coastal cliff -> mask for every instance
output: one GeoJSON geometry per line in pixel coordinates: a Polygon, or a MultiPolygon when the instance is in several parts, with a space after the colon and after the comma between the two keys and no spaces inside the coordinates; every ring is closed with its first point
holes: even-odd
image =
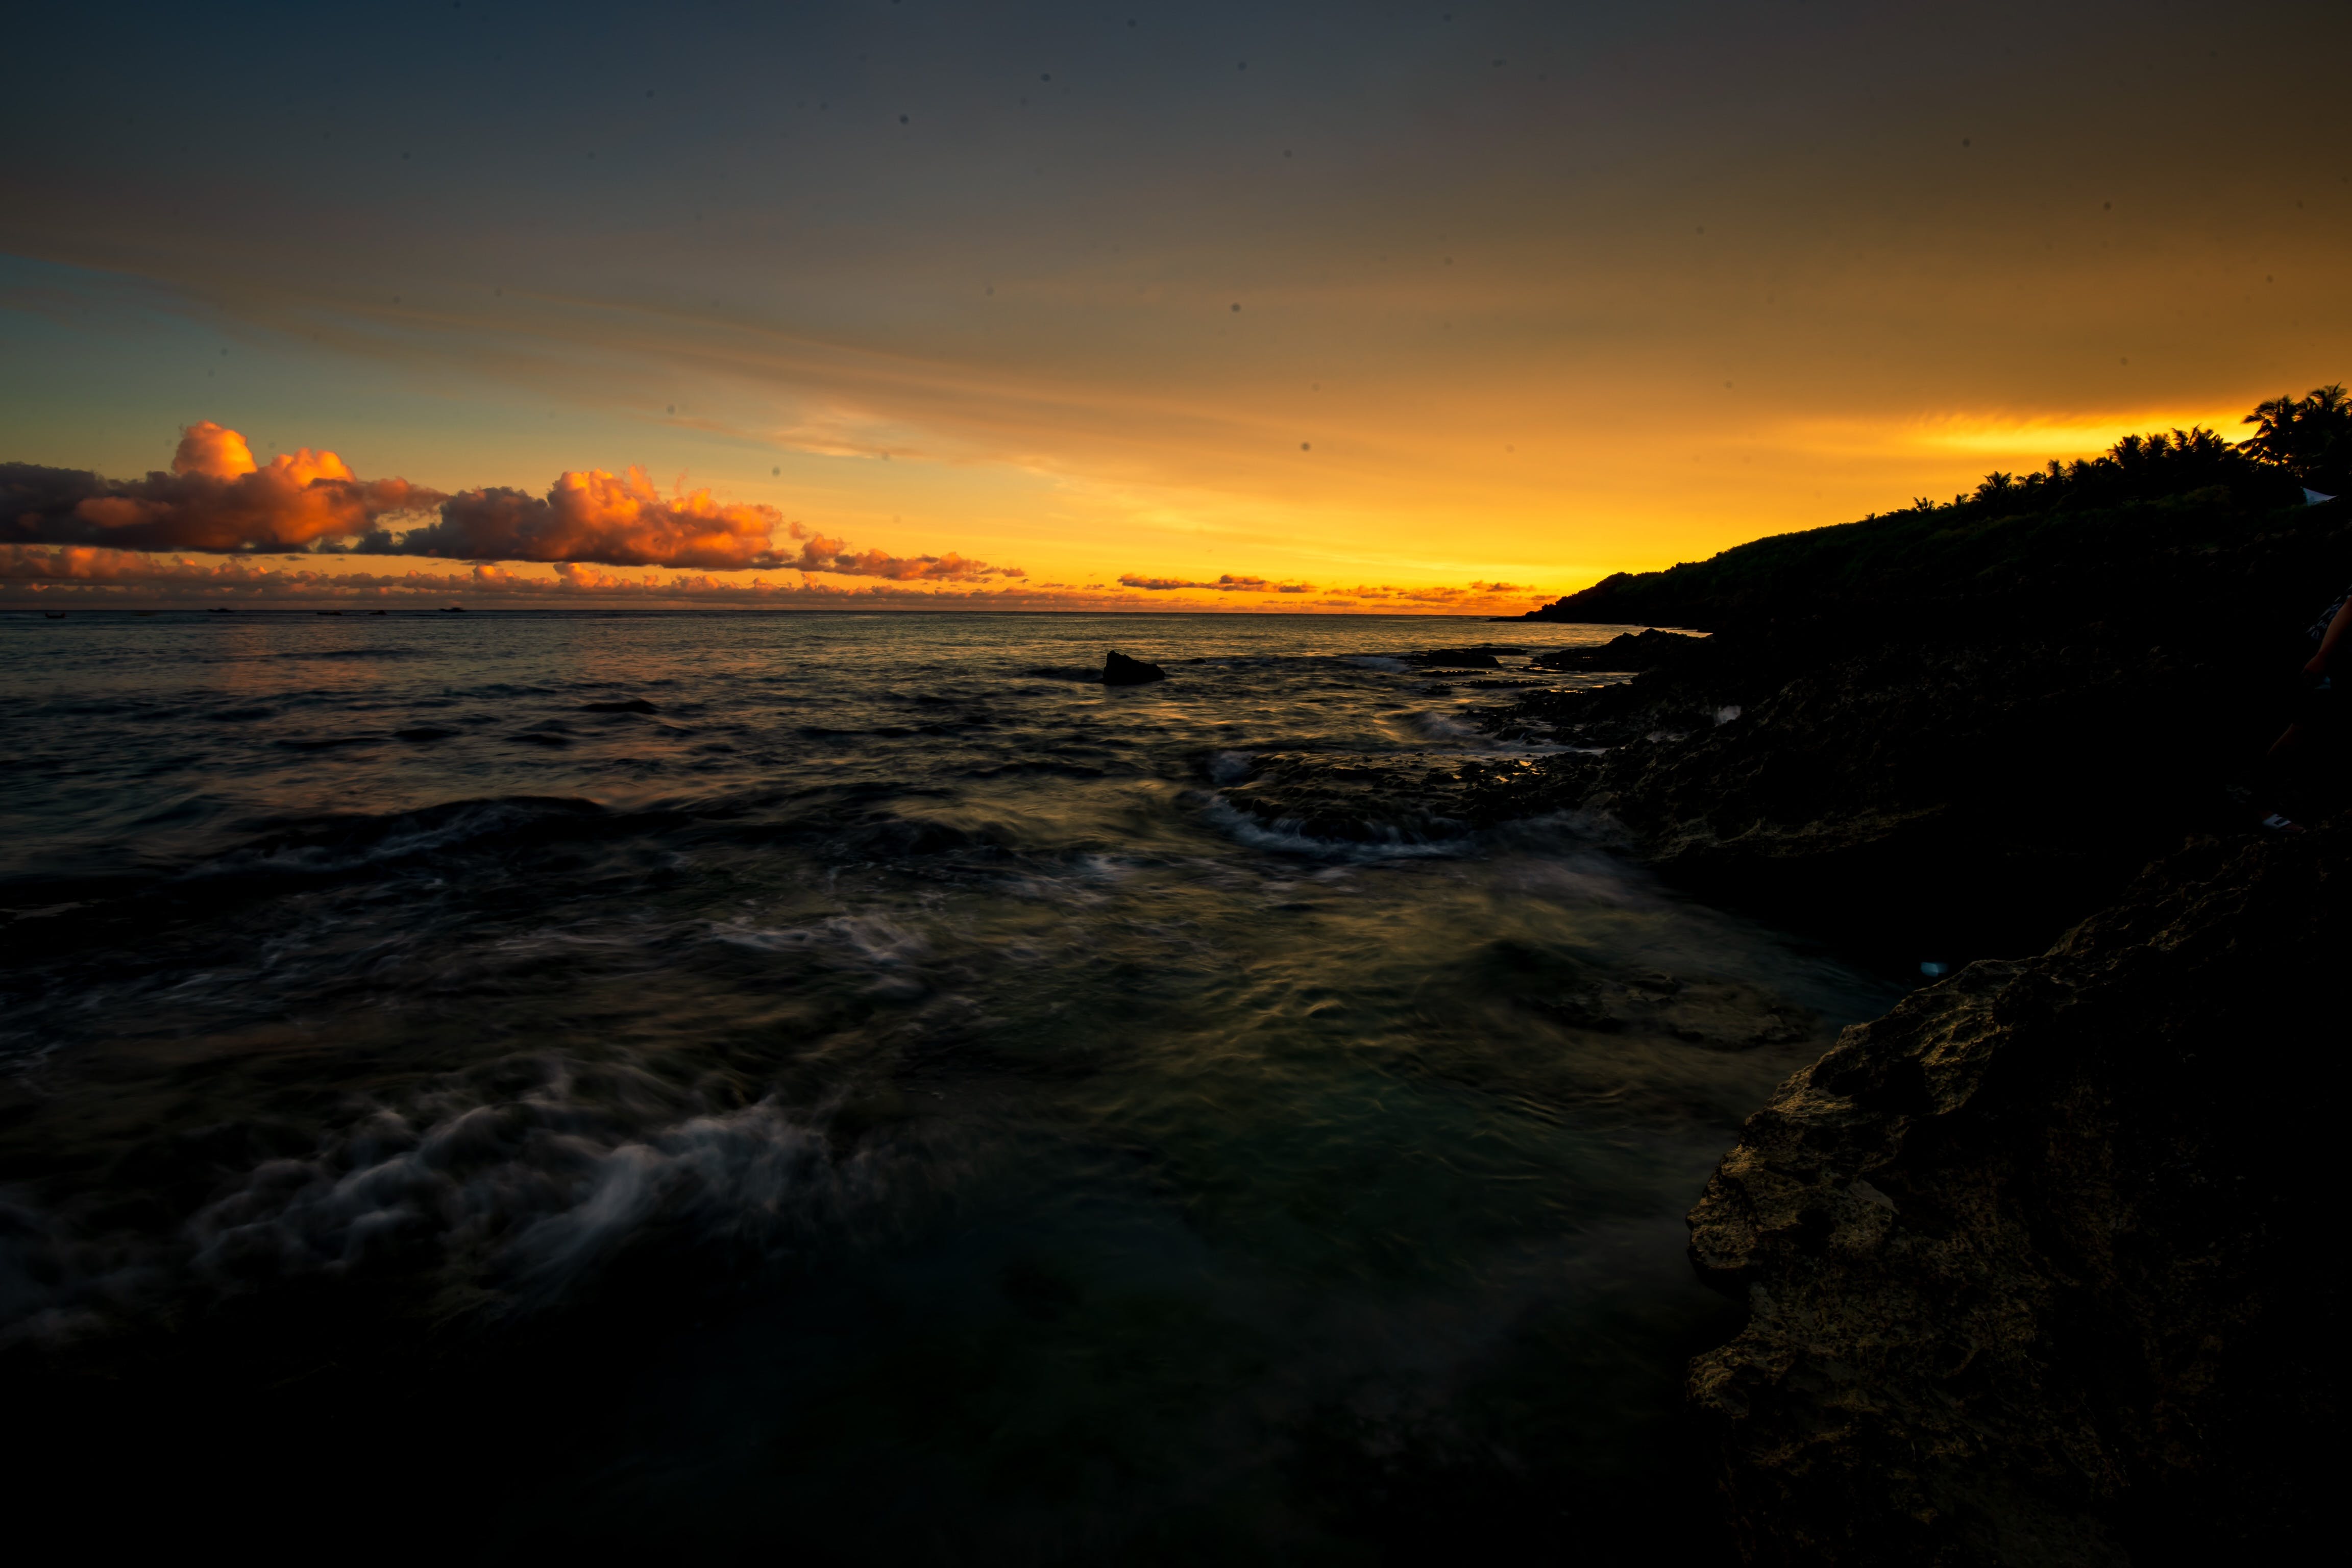
{"type": "Polygon", "coordinates": [[[2341,1034],[2336,997],[2347,939],[2345,829],[2283,842],[2199,843],[2150,870],[2125,897],[2032,960],[1977,963],[1845,1036],[1751,1119],[1691,1215],[1693,1261],[1703,1277],[1749,1308],[1742,1332],[1693,1363],[1688,1385],[1749,1559],[1770,1563],[2083,1563],[2176,1561],[2313,1548],[2340,1393],[2326,1351],[2344,1308],[2341,1273],[2315,1254],[2333,1112],[2311,1086],[2341,1034]]]}

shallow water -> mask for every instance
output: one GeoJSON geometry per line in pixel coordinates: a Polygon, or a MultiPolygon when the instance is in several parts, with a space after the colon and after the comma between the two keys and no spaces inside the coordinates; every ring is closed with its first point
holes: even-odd
{"type": "Polygon", "coordinates": [[[1893,988],[1791,939],[1675,897],[1568,821],[1391,843],[1322,842],[1259,826],[1219,801],[1259,752],[1492,752],[1463,712],[1505,695],[1395,658],[1432,646],[1592,644],[1618,629],[1298,617],[491,614],[331,617],[247,614],[0,617],[7,771],[0,782],[0,1051],[13,1077],[0,1132],[0,1337],[69,1391],[137,1364],[178,1404],[226,1399],[317,1487],[331,1471],[288,1411],[344,1429],[426,1514],[466,1517],[473,1555],[530,1555],[555,1539],[864,1561],[1376,1560],[1508,1542],[1617,1561],[1715,1551],[1676,1426],[1681,1360],[1727,1325],[1683,1263],[1681,1217],[1748,1111],[1893,988]],[[1117,690],[1071,679],[1112,647],[1170,666],[1165,684],[1117,690]],[[462,1463],[445,1473],[387,1434],[423,1422],[462,1463]]]}

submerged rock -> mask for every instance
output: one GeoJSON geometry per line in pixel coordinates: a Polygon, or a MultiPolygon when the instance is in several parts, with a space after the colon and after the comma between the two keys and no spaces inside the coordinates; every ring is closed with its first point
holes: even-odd
{"type": "Polygon", "coordinates": [[[1138,685],[1165,679],[1166,672],[1160,666],[1133,658],[1114,650],[1107,653],[1100,679],[1103,684],[1112,686],[1138,685]]]}
{"type": "Polygon", "coordinates": [[[1428,667],[1439,668],[1495,668],[1499,667],[1496,655],[1518,655],[1526,652],[1522,647],[1487,646],[1475,648],[1446,648],[1418,651],[1403,656],[1428,667]]]}
{"type": "Polygon", "coordinates": [[[2312,1092],[2341,1038],[2340,963],[2352,932],[2346,861],[2352,831],[2336,827],[2291,842],[2197,846],[2147,873],[2124,900],[2031,961],[1977,963],[1855,1028],[1751,1119],[1690,1216],[1694,1267],[1752,1314],[1738,1337],[1691,1364],[1688,1396],[1706,1426],[1745,1552],[1756,1563],[2011,1564],[2289,1560],[2319,1550],[2341,1394],[2335,1335],[2345,1308],[2342,1272],[2324,1256],[2336,1133],[2327,1098],[2312,1092]]]}

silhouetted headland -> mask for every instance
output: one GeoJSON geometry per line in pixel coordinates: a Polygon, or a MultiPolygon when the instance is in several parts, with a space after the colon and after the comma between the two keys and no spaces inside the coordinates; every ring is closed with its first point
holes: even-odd
{"type": "MultiPolygon", "coordinates": [[[[2287,1558],[2321,1539],[2341,1384],[2330,1331],[2344,1309],[2339,1272],[2318,1260],[2333,1098],[2317,1092],[2340,1033],[2347,829],[2263,838],[2236,790],[2289,711],[2313,615],[2352,577],[2352,506],[2344,501],[2352,423],[2338,388],[2259,409],[2260,438],[2238,447],[2204,430],[2125,440],[2104,457],[1859,522],[1764,540],[1664,572],[1611,577],[1528,618],[1667,626],[1541,658],[1538,667],[1639,672],[1602,689],[1527,692],[1493,721],[1501,732],[1579,748],[1509,770],[1448,781],[1453,802],[1495,816],[1541,808],[1583,813],[1688,886],[1909,953],[1940,979],[1842,1041],[1753,1117],[1691,1215],[1696,1268],[1749,1314],[1738,1336],[1694,1362],[1688,1392],[1746,1556],[1769,1563],[2106,1563],[2287,1558]]],[[[2345,805],[2340,734],[2298,812],[2317,822],[2345,805]]]]}

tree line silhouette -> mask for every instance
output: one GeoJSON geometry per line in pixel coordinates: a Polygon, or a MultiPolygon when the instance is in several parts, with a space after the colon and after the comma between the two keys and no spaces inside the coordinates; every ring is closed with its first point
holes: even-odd
{"type": "Polygon", "coordinates": [[[2263,402],[2243,420],[2254,433],[2240,442],[2201,426],[2125,437],[2102,454],[2018,475],[1997,471],[1947,502],[1918,497],[1910,506],[1851,522],[1768,537],[1659,572],[1617,574],[1528,614],[1525,619],[1714,628],[1795,616],[1914,615],[1929,605],[2036,615],[2072,596],[2101,597],[2142,590],[2174,595],[2206,578],[2189,563],[2246,563],[2245,550],[2267,538],[2260,576],[2287,584],[2315,574],[2336,586],[2346,565],[2335,542],[2343,506],[2313,511],[2305,492],[2352,497],[2352,396],[2333,384],[2263,402]]]}
{"type": "MultiPolygon", "coordinates": [[[[2042,470],[2015,475],[1994,470],[1970,493],[1956,496],[1949,506],[1991,512],[2049,510],[2070,504],[2097,506],[2181,494],[2213,486],[2246,486],[2286,497],[2284,481],[2334,496],[2352,488],[2352,400],[2340,384],[2329,384],[2298,399],[2288,394],[2259,404],[2241,423],[2257,426],[2253,436],[2239,443],[2203,426],[2124,437],[2101,456],[2065,463],[2053,459],[2042,470]]],[[[1930,512],[1947,504],[1918,497],[1909,510],[1930,512]]]]}

